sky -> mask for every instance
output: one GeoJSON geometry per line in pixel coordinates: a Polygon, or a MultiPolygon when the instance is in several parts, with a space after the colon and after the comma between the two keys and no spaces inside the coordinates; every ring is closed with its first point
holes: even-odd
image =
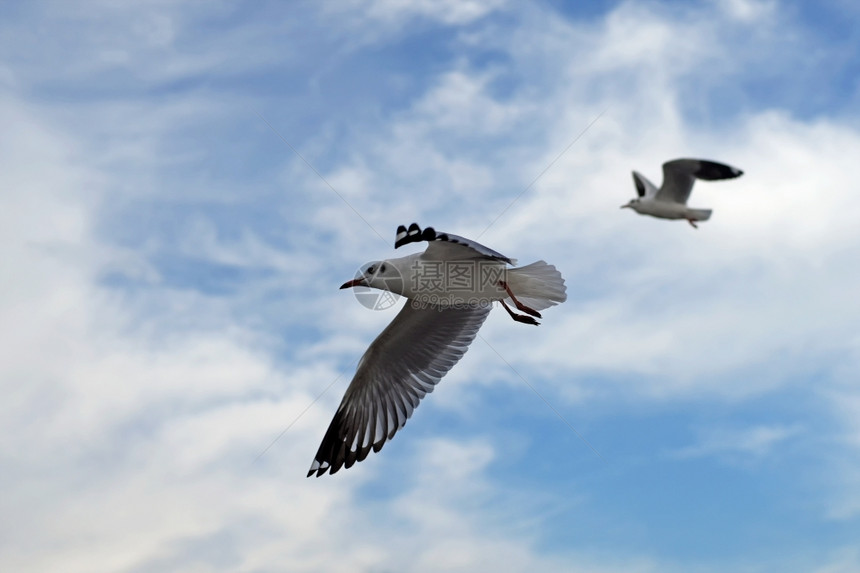
{"type": "Polygon", "coordinates": [[[860,197],[854,173],[860,149],[860,7],[844,0],[609,1],[588,3],[495,0],[282,2],[46,1],[0,3],[0,543],[0,570],[44,572],[532,572],[855,572],[860,570],[860,258],[860,197]],[[384,450],[333,476],[304,477],[362,352],[400,309],[370,310],[338,287],[367,262],[393,256],[395,228],[413,222],[474,239],[525,264],[543,258],[566,278],[568,301],[545,311],[541,327],[518,324],[497,308],[467,353],[384,450]],[[699,229],[618,209],[635,195],[632,169],[659,184],[664,160],[701,156],[743,169],[739,180],[697,183],[689,205],[714,211],[699,229]]]}

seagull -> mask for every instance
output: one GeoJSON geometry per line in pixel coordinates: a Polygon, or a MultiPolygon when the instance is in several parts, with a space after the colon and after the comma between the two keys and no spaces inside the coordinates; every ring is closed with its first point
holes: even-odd
{"type": "Polygon", "coordinates": [[[712,213],[711,209],[690,209],[686,205],[696,179],[711,180],[732,179],[740,176],[744,173],[736,168],[723,164],[707,160],[682,158],[669,161],[663,164],[664,181],[659,189],[641,174],[633,170],[632,174],[639,196],[620,208],[630,208],[640,214],[666,219],[686,219],[693,227],[698,228],[695,221],[707,221],[712,213]]]}
{"type": "Polygon", "coordinates": [[[499,301],[514,321],[537,326],[542,310],[567,300],[564,279],[555,267],[541,260],[522,267],[510,268],[516,261],[476,242],[453,234],[436,232],[432,227],[422,229],[414,222],[408,229],[402,225],[397,230],[395,249],[410,243],[428,242],[424,252],[369,263],[362,268],[356,278],[343,284],[340,288],[369,287],[397,293],[407,298],[406,303],[394,319],[371,344],[360,360],[355,374],[323,438],[307,476],[331,474],[365,459],[371,450],[378,452],[404,425],[419,403],[463,356],[490,312],[494,301],[499,301]]]}

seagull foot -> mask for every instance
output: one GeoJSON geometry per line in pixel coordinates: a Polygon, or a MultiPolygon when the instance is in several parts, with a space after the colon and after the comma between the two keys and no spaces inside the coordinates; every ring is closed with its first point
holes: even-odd
{"type": "Polygon", "coordinates": [[[502,305],[514,321],[537,326],[541,324],[530,316],[518,314],[513,312],[503,300],[500,300],[502,305]]]}
{"type": "Polygon", "coordinates": [[[693,228],[698,229],[694,219],[687,219],[690,224],[693,228]]]}
{"type": "Polygon", "coordinates": [[[506,281],[499,281],[499,285],[503,288],[514,303],[517,309],[528,314],[537,318],[542,318],[542,315],[537,311],[523,304],[516,298],[508,285],[506,281]]]}

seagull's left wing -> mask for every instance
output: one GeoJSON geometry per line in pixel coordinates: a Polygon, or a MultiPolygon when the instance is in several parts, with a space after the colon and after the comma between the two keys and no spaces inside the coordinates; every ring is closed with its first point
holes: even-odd
{"type": "Polygon", "coordinates": [[[395,249],[406,244],[424,241],[428,241],[428,246],[422,257],[433,260],[492,259],[502,261],[512,265],[516,264],[516,260],[507,257],[490,248],[469,239],[448,233],[438,232],[431,227],[427,227],[422,230],[417,224],[413,222],[408,229],[402,225],[398,227],[395,244],[395,249]]]}
{"type": "Polygon", "coordinates": [[[323,439],[308,474],[320,476],[328,471],[333,474],[343,467],[349,468],[356,462],[365,459],[371,450],[377,451],[403,427],[420,401],[463,356],[492,308],[490,304],[470,306],[442,307],[408,300],[402,310],[373,342],[360,360],[356,373],[323,439]]]}
{"type": "Polygon", "coordinates": [[[655,199],[686,204],[696,179],[711,180],[717,180],[734,178],[744,174],[741,170],[727,165],[707,160],[693,159],[676,159],[663,164],[664,181],[655,199]]]}

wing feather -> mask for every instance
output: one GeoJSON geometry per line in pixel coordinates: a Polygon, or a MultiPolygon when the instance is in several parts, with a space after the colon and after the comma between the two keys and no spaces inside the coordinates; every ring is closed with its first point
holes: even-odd
{"type": "Polygon", "coordinates": [[[652,198],[658,191],[657,187],[641,174],[636,171],[632,171],[632,175],[637,191],[638,198],[652,198]]]}
{"type": "Polygon", "coordinates": [[[743,174],[741,170],[727,165],[707,160],[683,158],[670,161],[663,164],[663,170],[664,178],[663,183],[655,198],[659,200],[683,204],[687,203],[696,179],[711,180],[718,180],[735,178],[743,174]]]}
{"type": "Polygon", "coordinates": [[[402,225],[397,229],[395,248],[411,243],[427,241],[429,246],[421,256],[428,260],[449,260],[480,259],[490,259],[503,261],[510,264],[516,264],[515,260],[507,257],[477,242],[457,235],[435,231],[432,227],[427,227],[422,230],[416,223],[412,223],[408,229],[402,225]]]}
{"type": "Polygon", "coordinates": [[[355,375],[324,437],[307,476],[336,472],[366,458],[372,449],[375,453],[402,428],[420,402],[464,355],[491,310],[491,305],[443,307],[408,300],[405,306],[369,347],[360,361],[355,375]]]}

